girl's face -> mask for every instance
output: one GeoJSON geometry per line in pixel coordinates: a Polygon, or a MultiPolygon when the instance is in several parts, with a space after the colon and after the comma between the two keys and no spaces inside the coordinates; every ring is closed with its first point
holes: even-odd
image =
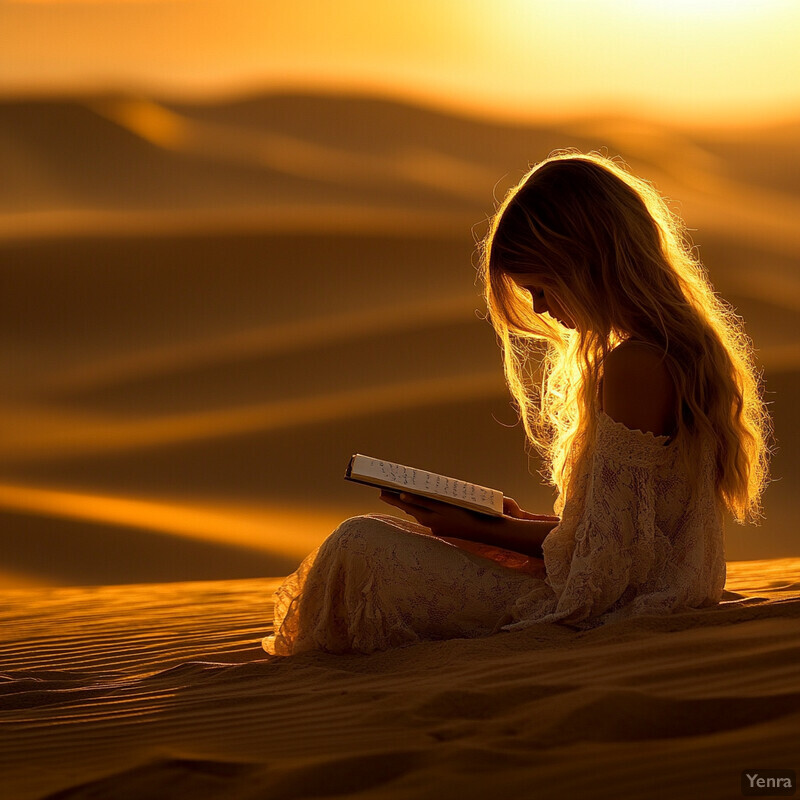
{"type": "Polygon", "coordinates": [[[533,310],[537,315],[546,312],[553,318],[568,328],[576,329],[575,322],[557,298],[547,289],[538,285],[535,276],[514,276],[514,281],[521,288],[529,292],[531,296],[533,310]]]}

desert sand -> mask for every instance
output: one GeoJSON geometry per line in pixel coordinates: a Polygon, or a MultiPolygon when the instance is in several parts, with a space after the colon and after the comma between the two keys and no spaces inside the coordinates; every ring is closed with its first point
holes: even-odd
{"type": "Polygon", "coordinates": [[[0,677],[0,798],[45,798],[288,798],[353,796],[376,798],[738,798],[742,769],[796,768],[800,724],[800,549],[796,532],[800,439],[799,123],[733,130],[694,130],[630,119],[596,117],[527,125],[501,124],[380,98],[287,93],[194,104],[131,95],[0,100],[0,677]],[[557,624],[481,639],[430,642],[373,655],[267,657],[259,643],[270,631],[272,590],[339,522],[356,514],[387,511],[374,492],[342,480],[351,453],[362,452],[499,488],[532,512],[552,513],[554,492],[542,482],[503,384],[500,356],[475,282],[475,244],[496,204],[532,163],[565,146],[617,154],[669,196],[686,221],[715,288],[744,320],[763,374],[778,445],[761,526],[725,524],[729,591],[720,607],[665,618],[642,617],[580,634],[557,624]]]}
{"type": "Polygon", "coordinates": [[[272,580],[245,580],[6,592],[1,596],[0,695],[3,738],[0,757],[3,797],[24,800],[39,798],[299,798],[322,797],[419,798],[635,798],[676,797],[728,800],[739,796],[742,769],[797,769],[800,710],[797,657],[800,646],[800,559],[729,563],[726,596],[719,606],[664,618],[644,616],[581,633],[556,624],[481,638],[422,643],[368,655],[313,652],[284,658],[265,656],[259,639],[270,630],[272,580]]]}

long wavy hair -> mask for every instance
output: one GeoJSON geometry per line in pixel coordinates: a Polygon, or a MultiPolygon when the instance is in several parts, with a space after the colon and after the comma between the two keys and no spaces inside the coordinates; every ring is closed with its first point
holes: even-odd
{"type": "Polygon", "coordinates": [[[768,483],[772,421],[762,397],[762,377],[754,365],[753,346],[733,308],[715,294],[704,267],[695,256],[684,225],[653,186],[632,174],[621,161],[570,150],[560,151],[532,167],[508,193],[492,217],[489,232],[479,244],[479,265],[489,316],[502,351],[505,377],[530,443],[544,459],[543,479],[558,488],[557,513],[570,493],[574,466],[587,456],[594,440],[597,421],[594,411],[604,357],[627,338],[657,346],[677,388],[674,442],[694,493],[700,483],[703,445],[710,441],[716,462],[716,501],[740,523],[762,519],[761,496],[768,483]],[[514,277],[525,276],[562,304],[576,324],[573,330],[533,311],[530,293],[519,286],[514,277]]]}

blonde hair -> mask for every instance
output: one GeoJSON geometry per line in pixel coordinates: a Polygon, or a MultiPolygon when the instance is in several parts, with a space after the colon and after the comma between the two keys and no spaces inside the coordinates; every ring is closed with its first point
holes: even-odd
{"type": "Polygon", "coordinates": [[[557,514],[570,492],[574,466],[586,456],[596,433],[595,405],[603,358],[621,342],[631,338],[657,346],[677,388],[675,445],[694,492],[699,484],[704,442],[712,442],[716,465],[716,501],[729,509],[738,523],[762,518],[760,498],[768,482],[772,421],[762,397],[761,375],[755,369],[752,344],[733,308],[716,295],[701,262],[695,257],[685,227],[652,185],[632,175],[624,164],[596,153],[584,154],[572,150],[558,152],[531,168],[495,210],[487,236],[479,243],[480,270],[490,319],[501,347],[507,383],[523,422],[528,441],[544,459],[543,477],[558,488],[557,514]],[[513,276],[530,276],[565,308],[577,326],[572,330],[532,311],[530,294],[515,282],[513,276]]]}

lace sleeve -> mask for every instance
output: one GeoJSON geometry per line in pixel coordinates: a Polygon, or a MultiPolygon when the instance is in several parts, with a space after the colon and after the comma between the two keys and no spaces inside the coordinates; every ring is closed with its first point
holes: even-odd
{"type": "Polygon", "coordinates": [[[550,598],[540,589],[518,600],[514,615],[520,622],[504,627],[509,630],[538,622],[578,623],[601,615],[616,605],[621,605],[632,599],[647,579],[665,540],[657,525],[655,471],[668,452],[662,443],[670,437],[630,429],[600,411],[595,445],[591,457],[578,474],[575,494],[560,505],[562,521],[543,542],[543,552],[550,598]]]}

